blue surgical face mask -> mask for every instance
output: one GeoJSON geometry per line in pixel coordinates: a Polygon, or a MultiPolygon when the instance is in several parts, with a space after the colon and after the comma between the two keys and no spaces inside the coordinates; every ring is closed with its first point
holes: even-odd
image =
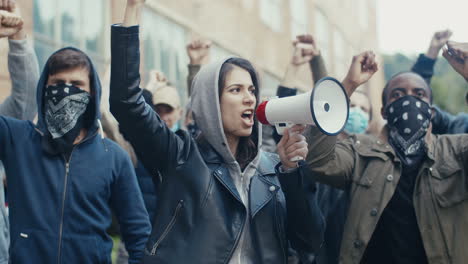
{"type": "Polygon", "coordinates": [[[364,134],[367,129],[369,121],[369,114],[365,112],[360,108],[358,107],[351,107],[349,111],[349,117],[344,129],[345,132],[349,134],[364,134]]]}
{"type": "Polygon", "coordinates": [[[171,131],[176,132],[180,129],[180,127],[179,122],[177,122],[172,126],[171,131]]]}

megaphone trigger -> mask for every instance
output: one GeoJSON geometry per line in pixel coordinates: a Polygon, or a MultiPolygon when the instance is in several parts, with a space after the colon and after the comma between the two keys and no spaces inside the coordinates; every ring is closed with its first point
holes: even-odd
{"type": "Polygon", "coordinates": [[[277,132],[279,135],[283,135],[285,130],[286,129],[290,128],[295,125],[294,124],[290,122],[277,122],[279,123],[275,123],[275,127],[277,132]]]}

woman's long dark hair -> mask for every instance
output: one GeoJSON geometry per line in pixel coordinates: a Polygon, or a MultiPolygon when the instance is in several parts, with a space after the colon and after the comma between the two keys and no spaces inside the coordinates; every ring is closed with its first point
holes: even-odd
{"type": "MultiPolygon", "coordinates": [[[[257,107],[259,100],[259,82],[257,73],[255,69],[251,63],[247,60],[240,58],[231,58],[224,62],[222,66],[220,71],[218,84],[219,100],[222,94],[227,74],[236,66],[241,68],[245,70],[250,74],[254,87],[256,88],[254,94],[256,98],[256,103],[255,108],[257,107]]],[[[238,144],[237,153],[233,153],[242,170],[256,157],[258,149],[257,147],[258,141],[258,123],[255,116],[254,124],[251,136],[245,137],[240,137],[239,146],[238,144]]]]}

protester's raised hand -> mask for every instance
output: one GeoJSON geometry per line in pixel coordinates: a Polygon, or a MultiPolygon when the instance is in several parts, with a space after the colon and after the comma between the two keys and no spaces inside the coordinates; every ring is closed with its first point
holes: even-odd
{"type": "Polygon", "coordinates": [[[448,49],[444,49],[443,55],[454,69],[468,81],[468,43],[462,43],[451,41],[450,40],[447,44],[448,49]]]}
{"type": "Polygon", "coordinates": [[[127,0],[127,5],[139,5],[144,4],[146,0],[127,0]]]}
{"type": "Polygon", "coordinates": [[[0,21],[0,37],[4,37],[8,36],[10,39],[19,40],[26,38],[26,34],[23,29],[23,20],[21,14],[20,9],[15,0],[0,0],[1,4],[0,5],[0,11],[7,11],[7,14],[14,17],[13,23],[5,23],[9,25],[2,25],[0,21]]]}
{"type": "Polygon", "coordinates": [[[147,84],[146,89],[150,91],[153,94],[158,88],[163,87],[168,85],[168,81],[165,75],[161,71],[155,70],[151,70],[149,76],[150,76],[147,84]]]}
{"type": "Polygon", "coordinates": [[[448,30],[439,31],[435,32],[431,40],[430,45],[426,54],[427,57],[434,59],[436,59],[440,51],[444,45],[445,45],[452,35],[452,31],[448,30]]]}
{"type": "Polygon", "coordinates": [[[190,64],[195,65],[202,65],[208,63],[210,52],[210,50],[212,43],[211,41],[196,39],[191,42],[186,46],[187,52],[188,55],[190,60],[190,64]]]}
{"type": "Polygon", "coordinates": [[[294,50],[292,59],[291,63],[296,66],[298,66],[308,62],[315,56],[318,56],[320,53],[315,40],[313,36],[309,34],[305,35],[300,35],[295,38],[297,39],[293,41],[294,50]]]}
{"type": "Polygon", "coordinates": [[[16,5],[15,1],[13,0],[0,0],[0,10],[4,10],[9,12],[14,13],[16,5]]]}
{"type": "Polygon", "coordinates": [[[366,82],[374,75],[374,73],[378,71],[378,65],[376,61],[374,52],[370,51],[366,51],[353,57],[352,62],[346,77],[345,78],[342,83],[345,88],[349,97],[350,97],[357,87],[366,82]]]}
{"type": "Polygon", "coordinates": [[[4,10],[0,10],[0,38],[6,37],[10,37],[17,33],[22,29],[23,23],[23,19],[18,15],[4,10]]]}
{"type": "Polygon", "coordinates": [[[145,0],[127,0],[127,3],[125,11],[124,18],[122,25],[126,27],[134,26],[139,24],[139,20],[142,6],[145,2],[145,0]]]}
{"type": "Polygon", "coordinates": [[[285,130],[284,134],[277,146],[277,153],[279,154],[283,168],[285,169],[289,169],[297,167],[297,161],[290,161],[296,157],[300,157],[303,161],[306,158],[308,151],[307,143],[305,138],[302,134],[305,129],[305,125],[297,125],[285,130]]]}

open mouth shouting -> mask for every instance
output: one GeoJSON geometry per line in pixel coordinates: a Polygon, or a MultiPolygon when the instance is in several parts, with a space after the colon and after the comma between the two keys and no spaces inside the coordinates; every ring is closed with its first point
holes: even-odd
{"type": "Polygon", "coordinates": [[[242,112],[241,117],[245,125],[249,127],[252,127],[254,123],[254,111],[253,109],[249,109],[242,112]]]}

